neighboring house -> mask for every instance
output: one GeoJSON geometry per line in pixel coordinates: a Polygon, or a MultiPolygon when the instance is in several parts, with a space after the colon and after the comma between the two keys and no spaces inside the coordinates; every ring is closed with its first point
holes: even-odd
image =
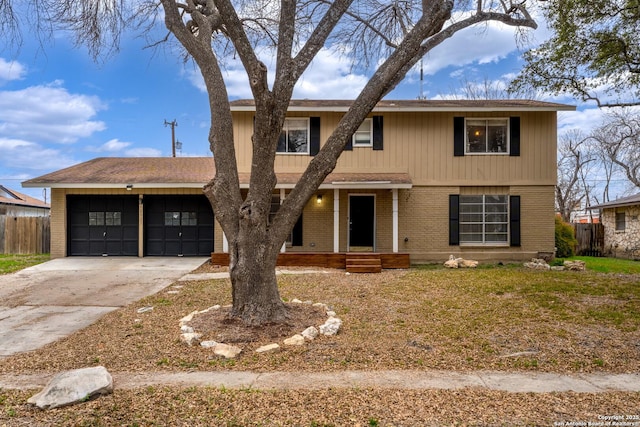
{"type": "Polygon", "coordinates": [[[11,217],[16,217],[29,216],[33,217],[48,216],[50,211],[50,205],[42,201],[8,188],[0,184],[0,215],[5,215],[11,217]]]}
{"type": "Polygon", "coordinates": [[[600,220],[604,227],[604,248],[606,253],[621,257],[636,258],[640,258],[640,193],[632,196],[622,198],[590,207],[589,209],[600,211],[600,220]]]}
{"type": "MultiPolygon", "coordinates": [[[[520,260],[554,253],[554,192],[556,177],[557,112],[576,109],[569,105],[525,100],[463,101],[381,101],[353,137],[335,168],[308,203],[283,250],[293,254],[340,253],[362,251],[409,255],[412,262],[442,261],[452,256],[484,260],[520,260]]],[[[24,182],[25,187],[52,187],[52,257],[75,255],[198,255],[227,252],[227,243],[200,188],[214,175],[213,158],[99,158],[24,182]]],[[[275,164],[278,181],[272,200],[274,213],[352,102],[293,100],[279,144],[275,164]]],[[[235,141],[241,187],[247,189],[251,164],[251,139],[255,109],[253,101],[232,101],[235,141]]]]}

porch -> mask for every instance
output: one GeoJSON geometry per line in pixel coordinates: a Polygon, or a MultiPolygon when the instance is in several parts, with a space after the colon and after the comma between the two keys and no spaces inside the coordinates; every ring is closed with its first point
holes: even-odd
{"type": "MultiPolygon", "coordinates": [[[[383,269],[405,269],[410,267],[410,258],[408,253],[385,253],[363,252],[344,252],[340,253],[326,252],[284,252],[279,254],[277,262],[277,266],[287,266],[310,267],[331,268],[344,269],[348,272],[379,272],[383,269]]],[[[229,253],[211,253],[211,263],[215,265],[229,265],[229,253]]]]}

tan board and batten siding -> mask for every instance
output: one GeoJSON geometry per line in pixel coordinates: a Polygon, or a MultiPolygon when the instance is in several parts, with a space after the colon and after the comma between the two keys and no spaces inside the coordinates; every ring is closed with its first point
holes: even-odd
{"type": "MultiPolygon", "coordinates": [[[[383,132],[384,150],[373,150],[369,147],[354,147],[353,151],[343,151],[336,168],[336,172],[352,173],[365,172],[373,173],[396,172],[409,173],[414,186],[465,185],[503,185],[506,181],[513,185],[556,185],[556,155],[557,125],[555,112],[481,113],[408,112],[396,113],[385,113],[383,132]],[[458,157],[453,156],[453,116],[478,117],[507,117],[515,115],[521,117],[521,137],[520,156],[516,157],[505,155],[470,155],[458,157]]],[[[239,172],[249,172],[251,165],[251,139],[254,113],[248,112],[235,112],[233,116],[239,172]]],[[[278,154],[274,166],[280,173],[302,173],[309,162],[310,156],[294,154],[278,154]]],[[[320,140],[322,145],[337,125],[343,113],[310,112],[292,114],[288,117],[320,117],[320,140]]]]}

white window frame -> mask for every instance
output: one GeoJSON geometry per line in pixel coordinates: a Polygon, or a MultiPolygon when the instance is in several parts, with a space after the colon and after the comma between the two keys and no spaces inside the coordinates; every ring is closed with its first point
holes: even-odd
{"type": "Polygon", "coordinates": [[[288,124],[295,120],[296,121],[306,121],[306,151],[302,152],[290,151],[277,151],[276,154],[279,155],[304,155],[308,156],[310,152],[310,121],[309,117],[286,117],[284,123],[282,132],[285,132],[285,136],[286,140],[285,143],[285,148],[288,148],[289,144],[288,139],[288,124]]]}
{"type": "MultiPolygon", "coordinates": [[[[460,246],[509,246],[510,228],[509,194],[490,194],[474,195],[468,194],[459,196],[459,224],[460,246]],[[504,197],[504,211],[500,212],[487,212],[487,197],[504,197]],[[473,213],[465,212],[463,206],[468,205],[478,205],[478,203],[466,202],[463,199],[471,197],[482,197],[481,207],[482,206],[481,212],[477,212],[473,213]],[[482,232],[464,232],[464,225],[470,225],[481,226],[482,232]],[[487,221],[490,214],[505,215],[505,221],[487,221]],[[494,225],[504,225],[505,231],[496,232],[488,231],[486,228],[494,225]],[[476,221],[464,221],[464,214],[475,215],[481,215],[481,219],[476,221]],[[504,241],[497,241],[487,240],[487,236],[492,235],[504,235],[504,241]],[[465,235],[477,235],[481,234],[482,238],[480,241],[476,240],[465,240],[465,235]]],[[[494,202],[490,204],[496,205],[494,202]]]]}
{"type": "Polygon", "coordinates": [[[373,147],[373,125],[372,118],[366,118],[360,126],[352,136],[352,143],[353,147],[373,147]],[[357,142],[357,136],[361,136],[364,135],[368,135],[368,142],[366,143],[357,142]],[[363,130],[362,127],[366,124],[370,125],[368,130],[363,130]]]}
{"type": "Polygon", "coordinates": [[[465,130],[464,128],[465,141],[464,145],[465,155],[510,155],[510,121],[508,117],[492,117],[488,118],[482,117],[469,117],[465,119],[465,130]],[[488,151],[488,144],[487,137],[489,133],[490,122],[497,122],[501,121],[506,123],[505,130],[504,145],[505,143],[504,151],[488,151]],[[469,122],[475,122],[482,121],[486,122],[485,123],[484,139],[485,151],[471,151],[470,148],[471,143],[469,140],[469,133],[468,129],[470,125],[469,122]]]}

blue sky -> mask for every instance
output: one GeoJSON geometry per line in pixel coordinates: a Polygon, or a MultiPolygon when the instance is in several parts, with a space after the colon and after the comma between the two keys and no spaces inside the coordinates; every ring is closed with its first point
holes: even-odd
{"type": "MultiPolygon", "coordinates": [[[[171,128],[164,125],[165,121],[177,120],[176,137],[183,144],[181,156],[210,156],[207,139],[209,114],[207,98],[201,79],[191,63],[183,63],[181,58],[168,51],[144,49],[145,43],[142,39],[130,37],[124,41],[119,53],[100,64],[93,62],[84,49],[75,47],[62,37],[44,46],[25,44],[16,55],[0,50],[0,184],[42,199],[42,189],[21,189],[21,181],[97,157],[108,156],[171,156],[171,128]]],[[[492,23],[487,27],[465,30],[432,51],[423,61],[424,72],[423,93],[429,99],[449,96],[460,88],[460,81],[505,80],[517,73],[521,65],[520,54],[511,28],[492,23]]],[[[355,97],[366,81],[368,75],[353,73],[349,61],[325,49],[318,56],[295,90],[294,97],[314,99],[328,98],[349,99],[355,97]]],[[[602,114],[593,106],[580,105],[577,113],[562,113],[559,123],[561,130],[575,128],[588,131],[602,114]]],[[[231,61],[226,70],[229,94],[233,99],[250,97],[248,84],[238,62],[231,61]]],[[[416,67],[386,99],[414,99],[420,95],[419,71],[416,67]]],[[[548,35],[542,25],[533,35],[532,42],[542,42],[548,35]]],[[[577,104],[571,98],[545,98],[551,101],[577,104]]]]}

